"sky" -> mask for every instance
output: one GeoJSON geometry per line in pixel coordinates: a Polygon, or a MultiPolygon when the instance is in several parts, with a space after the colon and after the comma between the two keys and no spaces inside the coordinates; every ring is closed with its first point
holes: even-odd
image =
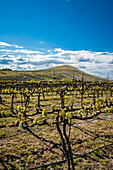
{"type": "Polygon", "coordinates": [[[109,75],[110,79],[113,79],[113,0],[0,0],[0,68],[10,68],[14,70],[28,70],[41,69],[48,68],[60,65],[71,65],[91,74],[105,78],[109,75]]]}

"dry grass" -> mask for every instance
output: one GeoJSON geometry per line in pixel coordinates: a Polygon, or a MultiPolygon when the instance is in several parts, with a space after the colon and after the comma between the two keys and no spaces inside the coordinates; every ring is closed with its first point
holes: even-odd
{"type": "MultiPolygon", "coordinates": [[[[51,144],[50,145],[50,141],[57,143],[59,147],[62,147],[60,137],[57,131],[55,125],[50,127],[46,125],[44,126],[36,126],[32,128],[33,132],[40,137],[41,137],[47,140],[48,141],[44,142],[38,139],[32,135],[27,131],[20,128],[15,127],[13,128],[7,128],[1,129],[0,135],[1,141],[0,143],[1,147],[0,155],[3,160],[5,161],[8,156],[10,158],[7,167],[8,169],[12,169],[11,166],[12,165],[17,168],[23,169],[27,169],[31,167],[39,166],[40,165],[58,161],[64,158],[63,154],[59,148],[55,147],[51,144]],[[16,156],[15,158],[11,160],[11,155],[16,156]]],[[[113,142],[113,115],[109,115],[109,118],[105,118],[104,119],[104,115],[101,115],[101,119],[103,118],[101,121],[96,119],[91,122],[85,122],[77,121],[73,122],[73,124],[71,128],[71,134],[70,139],[74,155],[75,156],[77,156],[88,152],[101,146],[109,144],[113,142]]],[[[109,146],[109,147],[101,149],[93,153],[88,155],[83,158],[79,158],[75,159],[75,167],[79,169],[81,168],[83,169],[87,168],[94,169],[107,169],[112,169],[113,161],[113,146],[109,146]]],[[[68,168],[66,163],[65,162],[62,166],[57,165],[53,167],[54,168],[50,167],[47,169],[61,169],[61,167],[64,169],[68,168]]],[[[0,165],[0,168],[3,169],[3,165],[0,165]]],[[[68,127],[67,129],[67,134],[68,132],[68,127]]],[[[62,126],[61,124],[61,128],[62,130],[62,126]]]]}
{"type": "Polygon", "coordinates": [[[91,81],[96,81],[103,80],[102,78],[95,76],[91,75],[80,70],[74,67],[67,65],[62,65],[64,66],[60,66],[47,69],[31,71],[0,71],[0,79],[3,80],[12,80],[23,81],[25,80],[24,76],[26,73],[26,80],[31,80],[33,79],[37,81],[42,80],[60,80],[65,78],[69,79],[73,79],[74,78],[80,80],[81,80],[83,76],[85,78],[83,79],[89,81],[93,80],[91,81]]]}

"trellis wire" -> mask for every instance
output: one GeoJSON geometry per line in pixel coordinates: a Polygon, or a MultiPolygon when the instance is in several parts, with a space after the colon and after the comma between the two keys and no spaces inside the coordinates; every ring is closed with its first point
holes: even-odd
{"type": "MultiPolygon", "coordinates": [[[[44,164],[36,167],[30,168],[27,170],[31,170],[39,168],[47,168],[47,167],[52,165],[61,164],[67,161],[67,159],[63,160],[60,161],[56,162],[55,162],[48,164],[44,164]]],[[[95,151],[103,148],[109,146],[113,145],[113,143],[107,145],[105,145],[97,148],[87,153],[74,157],[73,159],[77,159],[77,158],[86,156],[86,155],[91,153],[95,151]]]]}

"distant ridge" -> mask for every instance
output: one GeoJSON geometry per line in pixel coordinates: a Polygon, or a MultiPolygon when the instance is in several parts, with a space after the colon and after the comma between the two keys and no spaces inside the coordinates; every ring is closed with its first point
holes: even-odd
{"type": "Polygon", "coordinates": [[[32,79],[37,81],[42,80],[59,80],[72,79],[81,80],[83,76],[84,80],[89,81],[99,81],[104,79],[87,73],[80,70],[75,67],[68,65],[61,65],[63,66],[58,66],[46,69],[39,70],[25,71],[9,71],[5,70],[7,71],[0,70],[0,80],[14,80],[21,81],[28,80],[28,81],[32,80],[32,79]]]}

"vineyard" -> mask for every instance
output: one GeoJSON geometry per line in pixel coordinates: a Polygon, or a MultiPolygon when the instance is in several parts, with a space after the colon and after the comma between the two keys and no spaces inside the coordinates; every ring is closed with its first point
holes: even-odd
{"type": "Polygon", "coordinates": [[[96,82],[86,81],[82,78],[81,82],[73,80],[71,81],[7,81],[4,80],[0,81],[0,148],[0,169],[10,170],[16,169],[20,170],[29,169],[46,169],[50,170],[58,169],[62,170],[73,169],[112,169],[113,165],[113,81],[94,81],[96,82]]]}

